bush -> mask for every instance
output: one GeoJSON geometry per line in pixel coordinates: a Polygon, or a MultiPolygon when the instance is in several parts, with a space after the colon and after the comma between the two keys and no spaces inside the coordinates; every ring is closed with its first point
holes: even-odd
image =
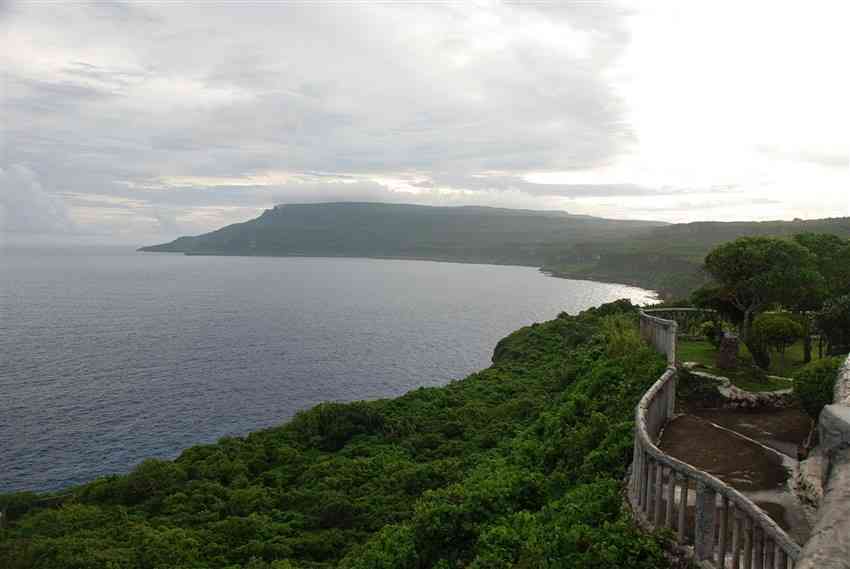
{"type": "Polygon", "coordinates": [[[605,339],[606,343],[606,351],[609,356],[614,357],[621,357],[639,351],[644,345],[641,339],[633,316],[628,314],[614,314],[603,317],[601,321],[601,332],[605,339]]]}
{"type": "Polygon", "coordinates": [[[834,357],[832,358],[825,358],[809,364],[798,371],[794,377],[794,391],[800,401],[805,412],[816,420],[820,412],[825,405],[832,403],[835,385],[842,362],[840,358],[834,357]]]}
{"type": "Polygon", "coordinates": [[[702,323],[700,326],[700,334],[705,337],[707,341],[715,347],[719,347],[722,335],[722,329],[718,322],[714,321],[708,321],[702,323]]]}
{"type": "Polygon", "coordinates": [[[752,328],[753,337],[756,342],[775,350],[780,353],[782,360],[782,366],[784,369],[784,358],[785,350],[804,336],[804,327],[792,317],[781,313],[763,313],[755,318],[752,328]]]}

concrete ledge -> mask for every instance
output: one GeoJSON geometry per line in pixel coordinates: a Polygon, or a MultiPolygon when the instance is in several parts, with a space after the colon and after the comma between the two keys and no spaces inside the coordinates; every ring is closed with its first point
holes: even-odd
{"type": "Polygon", "coordinates": [[[804,546],[800,562],[796,565],[796,569],[850,569],[850,507],[850,449],[845,448],[833,453],[830,479],[824,495],[823,505],[819,513],[819,518],[811,537],[804,546]]]}
{"type": "Polygon", "coordinates": [[[820,444],[828,451],[843,446],[850,446],[850,407],[843,405],[833,404],[824,407],[819,417],[818,426],[820,440],[820,444]]]}
{"type": "Polygon", "coordinates": [[[850,407],[850,355],[839,372],[839,375],[835,386],[833,403],[850,407]]]}

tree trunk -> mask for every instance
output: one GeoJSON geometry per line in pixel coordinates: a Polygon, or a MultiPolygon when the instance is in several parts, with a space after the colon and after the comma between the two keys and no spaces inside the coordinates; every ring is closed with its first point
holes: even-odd
{"type": "Polygon", "coordinates": [[[804,337],[804,345],[803,343],[804,351],[804,363],[810,363],[812,360],[812,350],[813,344],[811,335],[807,333],[804,337]]]}
{"type": "Polygon", "coordinates": [[[741,341],[748,347],[754,363],[759,367],[767,371],[770,366],[770,355],[767,349],[751,337],[751,327],[753,316],[752,310],[746,310],[744,313],[744,318],[740,328],[741,336],[741,341]]]}

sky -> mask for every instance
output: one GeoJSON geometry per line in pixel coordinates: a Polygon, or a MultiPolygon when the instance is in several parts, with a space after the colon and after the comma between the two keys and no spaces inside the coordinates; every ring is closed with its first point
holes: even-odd
{"type": "Polygon", "coordinates": [[[335,201],[372,201],[437,205],[481,205],[571,212],[613,218],[673,221],[817,218],[850,215],[850,77],[848,70],[850,4],[842,2],[655,2],[413,2],[363,1],[74,3],[0,1],[0,239],[9,242],[45,239],[150,244],[250,219],[275,204],[335,201]]]}

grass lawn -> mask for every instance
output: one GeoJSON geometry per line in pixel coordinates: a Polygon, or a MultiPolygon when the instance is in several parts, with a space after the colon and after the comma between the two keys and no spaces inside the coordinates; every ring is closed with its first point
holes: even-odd
{"type": "MultiPolygon", "coordinates": [[[[752,363],[751,356],[745,345],[741,344],[739,355],[741,366],[736,370],[720,370],[715,367],[717,350],[707,340],[679,340],[677,347],[677,355],[680,362],[691,361],[698,362],[703,365],[708,373],[728,377],[736,386],[749,391],[770,391],[792,387],[790,381],[771,378],[761,379],[751,371],[752,363]]],[[[784,369],[782,367],[780,354],[771,353],[771,366],[769,371],[770,375],[789,377],[798,369],[803,366],[803,342],[798,342],[786,350],[784,369]]],[[[813,360],[818,359],[816,348],[813,352],[813,360]]]]}

